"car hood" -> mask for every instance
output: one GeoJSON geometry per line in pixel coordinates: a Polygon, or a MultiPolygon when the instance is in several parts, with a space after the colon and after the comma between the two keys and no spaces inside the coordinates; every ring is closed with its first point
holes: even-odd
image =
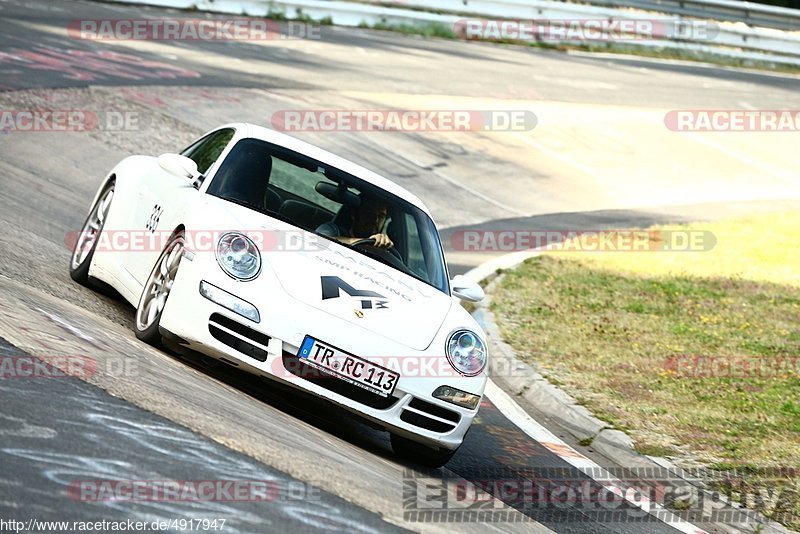
{"type": "Polygon", "coordinates": [[[248,229],[259,228],[264,231],[261,248],[263,264],[261,277],[271,272],[291,297],[331,315],[331,320],[366,329],[415,350],[425,350],[434,339],[454,303],[450,296],[427,284],[352,249],[259,213],[215,198],[214,203],[224,204],[223,208],[237,218],[243,232],[248,233],[248,229]]]}

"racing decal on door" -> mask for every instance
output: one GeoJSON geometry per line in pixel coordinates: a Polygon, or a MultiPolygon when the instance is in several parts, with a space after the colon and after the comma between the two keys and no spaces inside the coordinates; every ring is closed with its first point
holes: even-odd
{"type": "Polygon", "coordinates": [[[341,297],[340,290],[344,291],[349,297],[360,299],[361,309],[384,309],[388,308],[388,302],[385,296],[370,290],[360,290],[355,288],[337,276],[321,276],[322,300],[341,297]]]}
{"type": "Polygon", "coordinates": [[[155,232],[156,229],[160,220],[160,217],[163,212],[163,208],[159,205],[157,203],[154,207],[146,224],[146,228],[152,232],[155,232]]]}

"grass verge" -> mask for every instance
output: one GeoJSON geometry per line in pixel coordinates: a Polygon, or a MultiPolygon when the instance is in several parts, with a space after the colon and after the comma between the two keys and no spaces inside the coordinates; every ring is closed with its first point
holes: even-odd
{"type": "Polygon", "coordinates": [[[662,227],[658,229],[713,232],[717,246],[705,252],[549,253],[533,258],[506,275],[493,295],[491,309],[496,315],[504,337],[522,358],[536,363],[546,376],[554,378],[598,416],[631,435],[642,452],[691,458],[713,468],[733,468],[754,474],[745,483],[755,491],[766,490],[771,496],[753,504],[762,512],[795,529],[800,528],[800,479],[758,476],[762,468],[800,467],[800,278],[796,267],[800,264],[800,213],[784,213],[706,224],[662,227]]]}

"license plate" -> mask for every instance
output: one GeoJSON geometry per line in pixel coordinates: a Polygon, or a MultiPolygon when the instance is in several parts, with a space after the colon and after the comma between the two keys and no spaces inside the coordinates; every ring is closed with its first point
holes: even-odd
{"type": "Polygon", "coordinates": [[[306,335],[298,353],[298,357],[304,359],[308,365],[328,373],[338,378],[387,398],[393,393],[399,378],[399,373],[390,370],[372,363],[365,359],[353,355],[306,335]]]}

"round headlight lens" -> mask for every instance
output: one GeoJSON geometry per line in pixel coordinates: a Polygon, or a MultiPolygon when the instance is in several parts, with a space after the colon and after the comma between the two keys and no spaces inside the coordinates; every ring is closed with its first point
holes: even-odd
{"type": "Polygon", "coordinates": [[[254,279],[259,274],[261,267],[261,259],[259,251],[253,241],[243,234],[236,232],[230,232],[221,236],[216,246],[216,258],[220,266],[226,273],[234,278],[245,281],[254,279]]]}
{"type": "Polygon", "coordinates": [[[478,335],[468,330],[458,330],[451,334],[447,342],[446,353],[449,361],[456,371],[464,375],[471,376],[476,375],[482,371],[486,364],[487,355],[484,344],[478,335]]]}

